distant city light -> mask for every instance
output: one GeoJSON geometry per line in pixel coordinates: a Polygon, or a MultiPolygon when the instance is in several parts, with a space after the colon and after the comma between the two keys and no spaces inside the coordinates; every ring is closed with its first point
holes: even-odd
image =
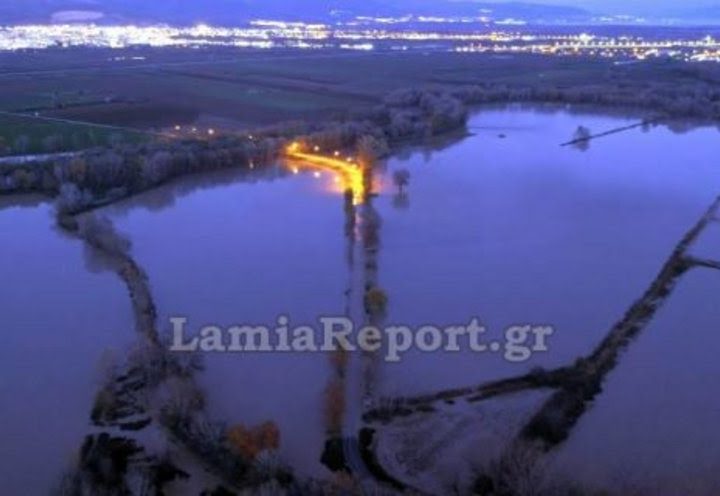
{"type": "MultiPolygon", "coordinates": [[[[492,19],[488,16],[464,17],[401,16],[394,18],[360,16],[350,21],[329,24],[293,22],[278,20],[255,20],[242,27],[222,27],[203,24],[187,27],[160,25],[138,26],[134,25],[112,26],[89,24],[60,24],[0,26],[0,51],[86,46],[118,49],[137,46],[160,47],[236,47],[256,49],[282,48],[311,49],[337,48],[351,50],[373,50],[380,48],[405,51],[414,49],[426,51],[430,42],[434,50],[468,53],[527,53],[560,56],[588,56],[642,60],[652,57],[666,57],[689,61],[720,61],[720,41],[709,35],[699,35],[694,39],[673,32],[649,38],[639,36],[594,34],[590,32],[570,33],[561,31],[553,33],[546,29],[533,34],[527,26],[521,31],[514,26],[523,22],[511,19],[492,19]],[[449,24],[478,25],[477,29],[434,29],[434,24],[449,24]]],[[[119,55],[108,58],[110,62],[143,61],[147,57],[119,55]]],[[[645,20],[638,18],[622,18],[624,22],[643,24],[645,20]]],[[[597,18],[598,23],[617,22],[617,17],[597,18]]]]}

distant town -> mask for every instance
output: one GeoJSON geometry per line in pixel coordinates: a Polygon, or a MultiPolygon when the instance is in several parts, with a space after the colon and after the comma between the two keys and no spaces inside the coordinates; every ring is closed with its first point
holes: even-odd
{"type": "Polygon", "coordinates": [[[504,54],[526,53],[559,56],[589,56],[631,61],[662,57],[691,62],[720,61],[720,44],[713,30],[704,33],[701,29],[669,30],[649,37],[635,27],[617,28],[610,32],[601,28],[557,28],[524,26],[523,22],[510,19],[492,21],[484,18],[440,18],[422,17],[400,18],[377,18],[359,17],[351,21],[333,24],[279,21],[275,20],[254,20],[241,27],[219,27],[202,24],[186,27],[163,25],[139,26],[131,25],[61,24],[23,25],[0,27],[0,51],[10,51],[78,47],[124,48],[137,47],[232,47],[256,49],[271,49],[284,48],[313,50],[326,49],[403,51],[407,50],[469,52],[504,54]]]}

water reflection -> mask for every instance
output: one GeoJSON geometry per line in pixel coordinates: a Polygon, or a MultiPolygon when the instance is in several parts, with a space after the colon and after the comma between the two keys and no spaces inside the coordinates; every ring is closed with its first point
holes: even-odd
{"type": "Polygon", "coordinates": [[[107,211],[117,214],[126,213],[132,209],[139,208],[153,212],[157,212],[174,207],[177,201],[187,196],[207,190],[212,190],[219,187],[240,183],[252,184],[260,182],[270,182],[287,178],[291,174],[285,167],[276,164],[265,167],[249,169],[241,168],[235,168],[212,171],[207,173],[193,175],[180,178],[147,192],[139,194],[107,207],[107,211]]]}
{"type": "Polygon", "coordinates": [[[315,153],[305,152],[299,142],[290,144],[287,150],[288,161],[287,165],[293,173],[297,174],[300,170],[305,169],[314,171],[314,177],[319,178],[323,177],[321,171],[330,172],[332,179],[332,190],[339,193],[351,192],[354,205],[360,205],[368,195],[367,186],[364,180],[364,170],[371,166],[371,164],[360,164],[352,157],[342,158],[339,152],[335,152],[333,156],[324,156],[318,153],[320,148],[315,147],[315,153]]]}
{"type": "Polygon", "coordinates": [[[31,194],[22,194],[20,195],[0,195],[0,211],[16,208],[32,208],[37,207],[45,203],[49,203],[51,199],[43,195],[31,194]]]}

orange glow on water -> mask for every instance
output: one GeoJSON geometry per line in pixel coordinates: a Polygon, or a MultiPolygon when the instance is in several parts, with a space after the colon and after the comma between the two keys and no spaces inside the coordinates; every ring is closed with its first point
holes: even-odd
{"type": "Polygon", "coordinates": [[[313,170],[316,178],[321,177],[321,172],[326,171],[332,173],[333,181],[331,184],[333,190],[342,193],[350,189],[353,194],[353,202],[356,206],[364,201],[365,193],[365,185],[363,175],[363,169],[359,164],[336,158],[315,154],[302,152],[300,143],[294,142],[289,145],[287,149],[287,155],[291,162],[289,165],[294,174],[298,170],[302,168],[313,170]]]}

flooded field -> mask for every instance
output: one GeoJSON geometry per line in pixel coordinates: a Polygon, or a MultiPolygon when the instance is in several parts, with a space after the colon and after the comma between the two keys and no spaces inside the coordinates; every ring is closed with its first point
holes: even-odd
{"type": "Polygon", "coordinates": [[[719,171],[712,156],[720,150],[717,130],[709,127],[678,135],[663,126],[645,131],[637,129],[590,142],[587,150],[557,146],[569,140],[580,124],[597,133],[626,125],[634,120],[588,115],[517,110],[484,112],[471,119],[470,128],[475,135],[439,152],[418,152],[390,162],[389,169],[408,168],[413,176],[408,195],[409,208],[395,208],[391,194],[383,195],[377,204],[383,219],[380,278],[390,297],[390,319],[399,322],[446,324],[479,316],[494,337],[509,325],[521,323],[548,324],[555,328],[550,352],[520,365],[507,363],[502,356],[415,354],[387,371],[383,388],[392,394],[420,393],[522,373],[534,365],[561,366],[590,351],[634,300],[642,294],[681,238],[718,194],[719,171]]]}
{"type": "Polygon", "coordinates": [[[111,365],[114,357],[122,356],[132,339],[132,316],[124,288],[112,275],[96,272],[97,264],[87,257],[82,244],[64,237],[56,228],[51,206],[36,199],[27,199],[14,204],[0,204],[0,232],[14,234],[3,237],[0,260],[3,288],[0,309],[3,321],[3,344],[0,348],[0,440],[0,452],[4,462],[0,469],[0,482],[8,494],[45,494],[58,483],[61,473],[74,462],[88,429],[90,410],[101,378],[111,365]]]}
{"type": "Polygon", "coordinates": [[[720,309],[711,299],[720,289],[720,275],[717,271],[699,270],[687,275],[666,306],[662,308],[644,334],[607,381],[604,394],[597,399],[594,408],[580,421],[573,437],[559,451],[556,462],[565,470],[596,484],[603,484],[621,492],[644,491],[649,494],[675,494],[696,495],[713,494],[720,486],[720,479],[715,468],[720,457],[720,431],[716,425],[720,410],[720,399],[709,391],[720,372],[716,355],[719,339],[716,331],[720,322],[720,309]]]}
{"type": "MultiPolygon", "coordinates": [[[[637,119],[514,108],[479,112],[470,121],[471,136],[448,145],[408,150],[389,160],[378,174],[372,205],[380,218],[376,277],[389,299],[386,322],[412,326],[465,324],[477,316],[494,340],[513,324],[552,325],[548,351],[521,363],[510,363],[501,353],[407,353],[397,365],[375,361],[369,392],[374,398],[424,394],[524,374],[534,367],[558,368],[593,350],[635,299],[642,295],[683,236],[720,192],[719,131],[702,127],[679,134],[665,127],[639,128],[588,142],[588,146],[560,147],[582,126],[598,133],[635,123],[637,119]],[[393,183],[394,173],[407,168],[411,180],[401,195],[393,183]]],[[[332,172],[299,171],[282,164],[262,170],[188,178],[102,210],[132,242],[132,257],[147,272],[164,328],[171,317],[186,316],[190,330],[209,325],[273,325],[282,314],[296,324],[315,324],[318,317],[354,314],[361,303],[353,287],[362,268],[346,235],[345,205],[332,172]]],[[[4,412],[8,453],[51,439],[77,436],[59,447],[80,441],[99,373],[94,368],[107,348],[117,347],[133,337],[131,316],[122,286],[111,275],[88,272],[80,243],[65,239],[53,229],[48,205],[0,209],[0,229],[19,233],[0,247],[2,274],[10,283],[1,308],[13,328],[0,362],[8,371],[30,366],[42,382],[26,385],[0,382],[7,406],[28,410],[4,412]],[[61,402],[62,421],[40,413],[61,402]],[[36,362],[38,346],[44,357],[40,371],[36,362]],[[19,310],[34,307],[39,310],[28,316],[19,310]]],[[[700,426],[710,430],[712,414],[701,406],[704,391],[695,373],[713,375],[712,361],[687,351],[717,328],[719,315],[712,310],[720,273],[709,268],[690,274],[613,373],[595,407],[579,422],[576,434],[563,448],[579,465],[602,467],[601,481],[608,481],[620,460],[614,453],[631,442],[646,450],[678,448],[662,463],[691,464],[700,426]],[[660,442],[649,439],[650,434],[681,415],[684,421],[666,428],[660,442]],[[651,424],[641,421],[666,408],[651,424]],[[616,427],[629,414],[634,424],[616,427]]],[[[214,416],[232,425],[256,426],[272,420],[280,430],[280,454],[301,474],[320,476],[328,474],[320,459],[329,429],[328,392],[334,376],[333,356],[321,353],[206,354],[204,371],[198,378],[214,416]]],[[[357,429],[362,402],[358,359],[353,357],[343,378],[346,429],[357,429]]],[[[720,252],[717,232],[707,229],[693,254],[717,260],[720,252]]],[[[57,472],[68,450],[45,451],[47,472],[57,472]]],[[[462,429],[446,428],[449,433],[472,429],[472,418],[462,414],[462,429]]],[[[647,463],[628,449],[623,464],[647,463]]],[[[706,451],[708,464],[720,461],[720,453],[706,451]]],[[[576,470],[590,481],[597,475],[576,470]]],[[[15,470],[1,477],[12,481],[15,470]]]]}

